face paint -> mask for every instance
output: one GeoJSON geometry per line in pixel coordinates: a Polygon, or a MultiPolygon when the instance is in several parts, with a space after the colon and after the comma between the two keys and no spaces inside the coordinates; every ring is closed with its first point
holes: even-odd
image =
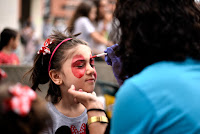
{"type": "Polygon", "coordinates": [[[91,55],[90,57],[90,64],[93,69],[94,67],[95,72],[94,73],[95,80],[97,77],[97,75],[96,70],[94,64],[94,57],[93,59],[91,55]]]}
{"type": "Polygon", "coordinates": [[[83,56],[81,55],[77,55],[73,57],[71,67],[72,73],[73,73],[75,77],[80,78],[84,76],[86,68],[85,65],[85,60],[83,56]]]}

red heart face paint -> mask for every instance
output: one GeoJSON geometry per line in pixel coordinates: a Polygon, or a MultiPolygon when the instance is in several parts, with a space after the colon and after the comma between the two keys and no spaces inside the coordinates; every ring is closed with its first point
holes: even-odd
{"type": "MultiPolygon", "coordinates": [[[[75,77],[80,78],[84,76],[86,69],[86,61],[82,55],[75,55],[72,60],[71,68],[72,72],[73,73],[75,77]]],[[[94,63],[94,59],[90,58],[90,66],[95,70],[94,74],[95,80],[97,76],[96,71],[94,67],[94,63]]]]}
{"type": "Polygon", "coordinates": [[[93,67],[95,71],[94,74],[95,80],[97,77],[97,75],[96,70],[94,64],[94,58],[91,58],[93,56],[90,56],[90,65],[93,67]]]}
{"type": "Polygon", "coordinates": [[[75,77],[80,78],[83,76],[84,76],[86,68],[85,68],[84,64],[85,60],[83,56],[81,55],[77,55],[73,57],[72,61],[71,70],[72,68],[72,73],[73,73],[75,77]]]}

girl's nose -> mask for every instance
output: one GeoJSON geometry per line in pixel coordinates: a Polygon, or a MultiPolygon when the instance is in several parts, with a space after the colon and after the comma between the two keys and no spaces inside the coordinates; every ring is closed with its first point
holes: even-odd
{"type": "Polygon", "coordinates": [[[88,65],[86,69],[86,74],[94,74],[95,72],[95,68],[94,68],[90,65],[88,65]]]}

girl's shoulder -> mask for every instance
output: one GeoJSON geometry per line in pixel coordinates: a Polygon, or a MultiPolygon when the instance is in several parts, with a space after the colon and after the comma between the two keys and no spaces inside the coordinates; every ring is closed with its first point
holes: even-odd
{"type": "Polygon", "coordinates": [[[80,23],[81,22],[90,22],[89,18],[84,16],[80,17],[75,21],[78,22],[80,23]]]}
{"type": "Polygon", "coordinates": [[[0,56],[7,57],[13,57],[18,58],[18,56],[14,53],[7,54],[7,53],[0,51],[0,56]]]}
{"type": "Polygon", "coordinates": [[[2,55],[6,55],[7,54],[1,51],[0,52],[1,57],[2,55]]]}

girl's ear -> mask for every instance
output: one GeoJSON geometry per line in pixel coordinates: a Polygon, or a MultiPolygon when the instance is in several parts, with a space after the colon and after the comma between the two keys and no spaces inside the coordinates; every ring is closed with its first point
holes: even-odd
{"type": "Polygon", "coordinates": [[[63,82],[61,78],[61,73],[60,72],[53,69],[49,71],[49,75],[53,82],[57,85],[61,85],[63,82]]]}

